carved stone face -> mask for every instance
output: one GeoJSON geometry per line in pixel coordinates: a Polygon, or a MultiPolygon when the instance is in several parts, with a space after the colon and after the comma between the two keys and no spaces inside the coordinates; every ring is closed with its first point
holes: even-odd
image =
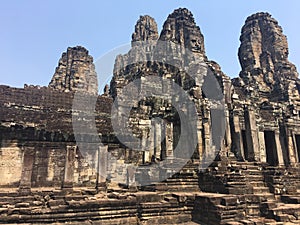
{"type": "Polygon", "coordinates": [[[168,24],[165,26],[164,33],[165,39],[171,39],[172,37],[172,32],[170,24],[168,24]]]}
{"type": "Polygon", "coordinates": [[[188,46],[187,46],[191,51],[196,52],[201,52],[201,41],[200,37],[194,34],[190,34],[189,38],[188,39],[188,44],[187,42],[188,46]]]}
{"type": "Polygon", "coordinates": [[[149,39],[152,39],[150,40],[155,39],[157,38],[157,32],[153,29],[149,28],[148,33],[149,39]]]}

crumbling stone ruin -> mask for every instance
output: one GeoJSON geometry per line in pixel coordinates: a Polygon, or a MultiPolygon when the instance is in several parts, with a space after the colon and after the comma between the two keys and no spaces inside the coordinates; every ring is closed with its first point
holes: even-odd
{"type": "Polygon", "coordinates": [[[240,38],[241,44],[238,54],[242,69],[238,78],[231,79],[223,73],[220,66],[207,58],[204,46],[204,38],[190,11],[180,8],[169,15],[159,35],[155,19],[148,16],[141,16],[136,25],[132,38],[132,47],[129,52],[116,58],[113,78],[102,95],[98,95],[98,84],[93,59],[83,47],[69,48],[63,55],[48,87],[27,86],[21,89],[0,85],[0,224],[40,224],[49,223],[64,224],[204,224],[208,225],[225,224],[300,224],[300,103],[300,82],[295,65],[288,61],[288,48],[287,39],[277,21],[267,13],[257,13],[247,18],[240,38]]]}

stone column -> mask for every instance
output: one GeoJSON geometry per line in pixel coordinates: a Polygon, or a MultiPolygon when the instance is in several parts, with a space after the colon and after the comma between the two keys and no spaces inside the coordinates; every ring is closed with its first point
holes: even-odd
{"type": "Polygon", "coordinates": [[[68,189],[72,190],[73,188],[74,176],[74,172],[76,152],[76,146],[67,146],[66,151],[66,155],[65,170],[63,184],[62,188],[67,190],[68,189]]]}
{"type": "Polygon", "coordinates": [[[165,127],[165,139],[166,145],[165,143],[166,147],[166,155],[168,158],[172,158],[174,157],[173,140],[173,123],[171,122],[166,122],[165,127]]]}
{"type": "Polygon", "coordinates": [[[143,149],[141,149],[143,152],[143,162],[144,164],[151,161],[151,157],[150,155],[149,148],[147,146],[147,132],[144,130],[143,129],[141,144],[142,145],[141,148],[143,149]]]}
{"type": "Polygon", "coordinates": [[[297,160],[298,155],[297,154],[297,150],[300,151],[297,148],[296,142],[295,138],[296,140],[295,136],[292,131],[288,131],[287,133],[288,137],[287,136],[288,146],[289,160],[291,165],[293,165],[297,162],[300,162],[300,159],[297,160]]]}
{"type": "Polygon", "coordinates": [[[265,142],[264,133],[263,131],[259,131],[259,142],[260,158],[261,162],[266,163],[267,161],[267,155],[265,146],[265,142]]]}
{"type": "Polygon", "coordinates": [[[231,132],[230,125],[229,112],[226,106],[225,111],[225,133],[226,143],[226,147],[231,147],[232,141],[231,132]]]}
{"type": "Polygon", "coordinates": [[[161,141],[162,143],[161,136],[161,124],[156,122],[154,126],[155,126],[155,144],[154,142],[155,150],[155,158],[157,159],[161,159],[161,141]]]}
{"type": "Polygon", "coordinates": [[[203,148],[203,142],[202,129],[203,131],[202,126],[202,120],[197,120],[197,149],[199,156],[199,158],[200,162],[203,158],[203,153],[204,155],[203,148]]]}
{"type": "Polygon", "coordinates": [[[235,137],[234,141],[235,143],[237,153],[244,159],[245,159],[245,154],[243,145],[242,132],[241,134],[240,123],[239,117],[234,111],[233,114],[233,122],[235,137]]]}
{"type": "Polygon", "coordinates": [[[154,136],[155,130],[154,132],[155,128],[154,124],[151,124],[151,127],[149,135],[148,141],[147,145],[148,144],[149,151],[150,161],[152,161],[152,156],[156,157],[155,156],[154,150],[155,140],[155,134],[154,136]]]}
{"type": "Polygon", "coordinates": [[[280,134],[279,130],[276,130],[275,133],[275,139],[277,154],[278,160],[278,164],[279,166],[283,166],[284,165],[284,161],[282,149],[280,141],[280,134]]]}
{"type": "Polygon", "coordinates": [[[132,190],[136,190],[136,176],[135,178],[136,172],[136,167],[135,167],[131,165],[130,164],[127,168],[127,177],[126,184],[128,188],[132,190]]]}
{"type": "Polygon", "coordinates": [[[34,147],[24,147],[23,159],[22,168],[22,172],[19,189],[20,194],[24,194],[25,195],[30,194],[31,190],[31,181],[33,166],[35,158],[35,151],[34,147]]]}
{"type": "Polygon", "coordinates": [[[246,134],[248,153],[248,159],[251,160],[260,161],[260,157],[258,139],[258,133],[255,116],[255,112],[250,109],[246,109],[245,112],[245,122],[246,134]]]}
{"type": "Polygon", "coordinates": [[[107,172],[108,160],[108,146],[99,146],[98,151],[98,168],[97,185],[97,189],[100,187],[106,187],[107,172]]]}
{"type": "Polygon", "coordinates": [[[210,117],[208,118],[203,120],[204,136],[204,155],[205,157],[203,158],[209,158],[210,155],[212,150],[211,139],[211,130],[210,121],[210,117]]]}
{"type": "Polygon", "coordinates": [[[163,121],[161,128],[162,133],[162,137],[161,140],[162,138],[161,149],[161,160],[165,160],[167,156],[167,150],[166,148],[167,142],[166,138],[167,140],[166,128],[167,130],[167,123],[168,123],[167,121],[163,121]]]}

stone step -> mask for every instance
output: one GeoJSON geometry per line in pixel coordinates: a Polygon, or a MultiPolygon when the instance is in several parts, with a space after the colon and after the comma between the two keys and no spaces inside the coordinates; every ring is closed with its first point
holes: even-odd
{"type": "Polygon", "coordinates": [[[16,214],[8,216],[4,216],[0,215],[0,220],[3,222],[14,222],[18,221],[18,223],[23,222],[33,223],[38,224],[46,222],[48,223],[60,221],[60,222],[79,221],[93,218],[93,220],[100,219],[123,218],[129,217],[127,215],[132,215],[136,212],[136,208],[127,208],[129,207],[122,209],[114,210],[111,208],[103,209],[100,211],[87,211],[82,210],[81,212],[67,211],[67,210],[59,212],[60,211],[51,211],[51,213],[43,213],[42,209],[39,213],[23,214],[16,214]]]}
{"type": "Polygon", "coordinates": [[[270,193],[270,191],[268,187],[253,187],[253,192],[254,194],[259,193],[270,193]]]}
{"type": "Polygon", "coordinates": [[[171,203],[178,203],[177,198],[169,196],[165,196],[167,197],[164,197],[164,200],[171,203]]]}
{"type": "Polygon", "coordinates": [[[164,182],[184,182],[189,183],[187,182],[195,183],[199,182],[198,179],[199,178],[169,178],[164,182]]]}
{"type": "Polygon", "coordinates": [[[180,191],[178,192],[185,191],[200,191],[200,189],[198,185],[190,185],[188,184],[184,185],[180,185],[176,184],[174,185],[165,183],[161,183],[161,184],[152,185],[150,186],[146,186],[142,187],[142,190],[147,191],[180,191]]]}
{"type": "Polygon", "coordinates": [[[240,186],[234,187],[227,187],[226,189],[228,194],[244,195],[245,194],[252,194],[252,189],[245,185],[243,188],[239,187],[240,186]]]}
{"type": "Polygon", "coordinates": [[[287,204],[300,204],[300,196],[296,195],[298,196],[290,195],[282,195],[281,197],[281,201],[287,204]]]}
{"type": "Polygon", "coordinates": [[[257,193],[253,194],[246,194],[243,196],[247,199],[251,200],[252,203],[259,203],[268,202],[272,202],[276,200],[274,194],[270,193],[257,193]]]}
{"type": "Polygon", "coordinates": [[[275,215],[275,220],[281,222],[290,222],[291,220],[295,220],[295,217],[291,216],[293,215],[285,214],[281,214],[279,215],[275,215]]]}
{"type": "Polygon", "coordinates": [[[260,214],[261,214],[259,205],[249,205],[247,206],[245,211],[247,216],[260,216],[260,214]]]}
{"type": "Polygon", "coordinates": [[[289,221],[293,219],[294,220],[300,219],[300,204],[289,204],[279,203],[281,204],[277,204],[277,207],[270,210],[270,213],[273,217],[275,219],[278,221],[283,222],[289,221]]]}
{"type": "Polygon", "coordinates": [[[174,174],[171,178],[177,178],[186,179],[184,178],[194,179],[198,177],[199,176],[195,173],[196,174],[190,173],[178,173],[174,174]]]}
{"type": "Polygon", "coordinates": [[[229,181],[231,182],[227,182],[226,185],[227,186],[242,186],[240,187],[244,186],[247,186],[245,182],[233,181],[229,181]]]}
{"type": "Polygon", "coordinates": [[[273,215],[274,214],[270,211],[273,209],[277,207],[277,202],[275,201],[267,201],[269,202],[264,202],[260,204],[260,207],[262,215],[266,217],[269,217],[269,215],[273,215]]]}
{"type": "Polygon", "coordinates": [[[250,181],[264,181],[264,177],[259,175],[252,175],[250,176],[246,176],[247,180],[250,181]]]}
{"type": "Polygon", "coordinates": [[[198,182],[179,182],[173,181],[175,182],[168,182],[161,184],[156,185],[159,186],[157,185],[170,186],[183,186],[181,187],[188,186],[197,186],[198,188],[199,184],[198,186],[198,182]]]}
{"type": "Polygon", "coordinates": [[[138,192],[133,194],[133,195],[136,199],[137,204],[138,203],[149,202],[160,202],[164,197],[154,192],[149,192],[141,191],[143,192],[138,192]]]}
{"type": "Polygon", "coordinates": [[[252,176],[256,175],[257,176],[261,176],[263,179],[264,176],[262,172],[263,171],[255,170],[245,170],[241,172],[247,176],[252,176]]]}
{"type": "Polygon", "coordinates": [[[165,186],[157,186],[156,185],[155,190],[160,191],[180,191],[178,192],[185,191],[200,191],[199,186],[193,185],[167,185],[165,186]]]}
{"type": "Polygon", "coordinates": [[[256,187],[266,187],[265,183],[262,181],[252,181],[250,184],[251,186],[256,187]]]}

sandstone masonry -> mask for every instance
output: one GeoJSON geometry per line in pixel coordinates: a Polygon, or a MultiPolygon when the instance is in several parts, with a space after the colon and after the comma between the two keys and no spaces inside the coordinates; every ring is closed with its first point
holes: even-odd
{"type": "Polygon", "coordinates": [[[242,67],[239,77],[231,79],[223,72],[219,64],[208,59],[205,52],[204,38],[189,9],[179,8],[169,15],[160,34],[154,19],[149,16],[140,16],[132,36],[132,47],[129,52],[116,58],[112,80],[103,95],[98,95],[98,85],[93,59],[85,48],[79,46],[67,49],[60,59],[54,75],[48,87],[28,86],[22,88],[0,87],[0,224],[24,223],[29,224],[51,223],[60,224],[187,224],[191,223],[212,225],[221,224],[235,225],[256,224],[300,224],[300,195],[300,82],[296,68],[288,59],[288,48],[287,39],[277,21],[269,13],[257,13],[248,17],[242,29],[238,56],[242,67]],[[186,99],[195,106],[196,117],[192,117],[192,111],[186,104],[182,104],[183,95],[179,93],[169,94],[176,84],[186,93],[186,99]],[[127,94],[142,96],[136,103],[123,91],[126,85],[139,80],[127,94]],[[178,111],[186,112],[187,123],[182,124],[178,111]],[[124,120],[117,131],[113,127],[113,122],[124,120]],[[114,103],[119,113],[112,115],[111,110],[114,103]],[[216,88],[211,90],[206,82],[214,82],[216,88]],[[194,128],[196,133],[183,133],[183,128],[188,130],[194,128]],[[134,149],[138,142],[144,151],[134,149]],[[125,132],[128,127],[132,132],[132,137],[125,132]],[[140,181],[149,182],[149,185],[141,185],[140,181]],[[87,107],[87,103],[94,103],[93,107],[87,107]],[[174,170],[182,163],[180,171],[174,170]],[[188,142],[180,142],[180,137],[188,142]],[[130,112],[126,121],[125,114],[130,112]]]}

